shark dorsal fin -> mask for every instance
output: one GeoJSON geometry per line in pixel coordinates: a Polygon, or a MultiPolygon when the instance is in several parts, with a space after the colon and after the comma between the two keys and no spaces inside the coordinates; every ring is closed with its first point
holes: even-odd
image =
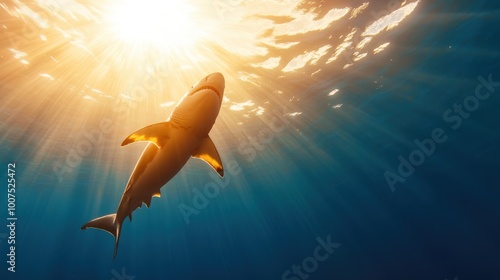
{"type": "Polygon", "coordinates": [[[164,146],[169,138],[169,130],[171,126],[168,122],[162,122],[156,124],[150,125],[140,129],[130,135],[122,142],[121,147],[135,142],[142,141],[148,141],[153,143],[160,148],[164,146]]]}
{"type": "Polygon", "coordinates": [[[201,159],[208,163],[222,178],[224,175],[223,165],[218,152],[214,144],[211,139],[207,136],[207,137],[203,138],[201,143],[199,147],[195,149],[192,155],[193,157],[201,159]]]}

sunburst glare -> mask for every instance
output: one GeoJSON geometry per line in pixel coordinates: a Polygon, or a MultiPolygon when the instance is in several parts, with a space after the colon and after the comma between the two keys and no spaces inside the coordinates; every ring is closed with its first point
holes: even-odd
{"type": "Polygon", "coordinates": [[[200,26],[196,26],[194,18],[194,7],[187,1],[170,1],[149,0],[145,1],[131,0],[125,0],[114,3],[109,10],[110,12],[106,17],[109,19],[111,28],[119,40],[123,40],[128,43],[137,44],[151,44],[163,49],[186,48],[192,46],[196,41],[200,39],[203,33],[200,26]]]}
{"type": "MultiPolygon", "coordinates": [[[[166,118],[176,102],[193,83],[208,73],[223,72],[226,78],[226,90],[220,116],[213,132],[216,141],[228,141],[227,148],[241,154],[237,140],[251,137],[253,128],[268,124],[270,118],[279,115],[299,123],[305,118],[311,85],[318,94],[331,92],[337,86],[327,73],[339,74],[346,69],[381,52],[389,43],[384,34],[399,25],[415,8],[420,1],[403,2],[400,6],[375,16],[362,12],[369,4],[347,7],[342,4],[330,4],[316,11],[306,9],[299,0],[277,1],[219,1],[215,2],[136,0],[78,2],[71,0],[53,0],[34,3],[17,1],[0,4],[3,21],[1,26],[5,36],[3,57],[6,67],[0,68],[0,78],[11,91],[2,101],[11,106],[20,100],[29,98],[33,113],[39,115],[50,127],[42,132],[47,142],[43,144],[64,160],[64,152],[46,143],[79,142],[72,135],[80,135],[106,119],[112,120],[115,131],[107,137],[115,144],[130,131],[143,125],[166,118]],[[85,120],[86,126],[71,126],[66,119],[85,120]],[[28,95],[35,89],[41,92],[36,99],[28,95]]],[[[107,163],[126,154],[96,146],[96,151],[104,154],[100,161],[107,163]]],[[[18,122],[9,132],[9,138],[18,143],[24,131],[18,122]]],[[[326,108],[342,112],[341,103],[333,100],[326,108]]],[[[296,128],[293,133],[300,133],[302,129],[296,128]]],[[[308,112],[312,119],[316,112],[308,112]]]]}

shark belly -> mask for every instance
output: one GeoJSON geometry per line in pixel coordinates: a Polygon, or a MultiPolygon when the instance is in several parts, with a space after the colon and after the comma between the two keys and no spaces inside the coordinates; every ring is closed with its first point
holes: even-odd
{"type": "Polygon", "coordinates": [[[170,181],[182,168],[189,159],[197,146],[199,146],[200,140],[195,136],[189,135],[188,131],[181,129],[176,129],[176,133],[173,133],[167,143],[162,148],[158,148],[155,144],[149,143],[140,158],[130,178],[118,208],[117,215],[117,220],[121,221],[131,214],[136,208],[141,207],[143,203],[149,207],[153,196],[160,196],[160,188],[170,181]]]}

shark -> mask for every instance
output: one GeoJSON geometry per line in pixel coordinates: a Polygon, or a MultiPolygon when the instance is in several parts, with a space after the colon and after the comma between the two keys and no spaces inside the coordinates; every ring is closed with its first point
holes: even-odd
{"type": "Polygon", "coordinates": [[[212,73],[202,79],[188,90],[175,107],[173,111],[166,121],[144,127],[131,134],[122,142],[121,146],[141,141],[149,142],[139,158],[126,186],[118,206],[116,213],[103,216],[92,220],[84,224],[80,229],[94,228],[106,231],[115,237],[114,258],[116,258],[123,222],[128,217],[132,222],[132,212],[144,204],[149,208],[151,204],[152,197],[161,197],[160,189],[170,181],[184,166],[191,157],[203,160],[207,163],[223,178],[224,172],[222,161],[214,143],[208,135],[214,124],[221,108],[225,86],[224,76],[220,73],[212,73]]]}

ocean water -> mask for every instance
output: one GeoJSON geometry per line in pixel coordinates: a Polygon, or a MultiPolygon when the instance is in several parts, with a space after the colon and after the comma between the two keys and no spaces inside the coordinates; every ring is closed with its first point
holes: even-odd
{"type": "MultiPolygon", "coordinates": [[[[146,26],[141,7],[154,4],[133,4],[127,13],[125,35],[133,35],[134,44],[112,36],[118,33],[107,16],[131,2],[60,1],[2,1],[0,8],[0,143],[0,279],[327,279],[500,279],[499,127],[500,57],[500,3],[493,1],[342,1],[264,3],[260,1],[187,2],[188,6],[166,1],[162,8],[176,12],[161,15],[146,26]],[[138,143],[120,148],[121,140],[140,127],[165,120],[186,90],[206,74],[218,71],[226,77],[225,99],[211,134],[227,173],[221,180],[206,163],[193,159],[162,189],[162,198],[153,198],[151,208],[136,209],[132,222],[124,221],[117,258],[113,259],[114,239],[105,232],[79,228],[90,219],[115,212],[130,174],[146,144],[138,143]],[[156,28],[165,17],[176,17],[170,29],[156,28]],[[185,22],[181,14],[186,9],[195,15],[185,22]]],[[[146,11],[153,17],[155,8],[146,11]]]]}

